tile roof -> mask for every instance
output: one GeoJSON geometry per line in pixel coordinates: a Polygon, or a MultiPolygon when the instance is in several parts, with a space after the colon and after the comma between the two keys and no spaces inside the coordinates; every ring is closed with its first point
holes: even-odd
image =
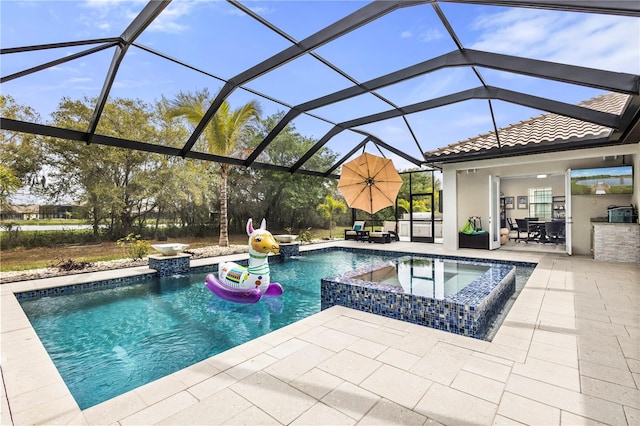
{"type": "Polygon", "coordinates": [[[22,214],[28,214],[39,213],[39,208],[40,206],[36,204],[30,205],[7,205],[3,206],[3,212],[12,212],[22,214]]]}
{"type": "MultiPolygon", "coordinates": [[[[502,149],[498,148],[495,132],[490,132],[433,150],[425,153],[428,162],[439,162],[471,160],[480,158],[494,158],[507,155],[511,156],[533,152],[556,151],[580,148],[571,142],[606,139],[614,129],[600,125],[552,113],[548,113],[498,129],[498,133],[502,149]]],[[[609,93],[578,103],[579,106],[613,114],[620,115],[628,99],[628,95],[616,93],[609,93]]]]}

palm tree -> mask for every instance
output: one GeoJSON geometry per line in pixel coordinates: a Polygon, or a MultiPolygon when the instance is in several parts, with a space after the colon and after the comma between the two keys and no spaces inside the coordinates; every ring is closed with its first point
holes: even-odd
{"type": "MultiPolygon", "coordinates": [[[[203,131],[203,137],[207,145],[208,153],[223,156],[231,156],[239,149],[240,143],[250,138],[260,115],[260,105],[255,101],[251,101],[235,110],[231,110],[229,103],[225,100],[203,131]]],[[[215,97],[210,96],[208,90],[205,89],[194,94],[181,92],[170,102],[171,108],[169,117],[184,117],[187,121],[195,126],[201,121],[215,97]]],[[[229,245],[228,230],[228,195],[227,191],[228,169],[229,165],[225,163],[220,163],[220,228],[219,245],[225,247],[229,245]]]]}
{"type": "Polygon", "coordinates": [[[408,200],[402,198],[398,198],[397,205],[398,203],[398,207],[402,208],[404,210],[408,213],[410,212],[410,205],[408,200]]]}
{"type": "Polygon", "coordinates": [[[343,201],[337,200],[331,196],[326,196],[324,203],[317,206],[317,209],[324,217],[329,219],[329,238],[332,238],[333,218],[334,213],[345,212],[347,207],[343,201]]]}

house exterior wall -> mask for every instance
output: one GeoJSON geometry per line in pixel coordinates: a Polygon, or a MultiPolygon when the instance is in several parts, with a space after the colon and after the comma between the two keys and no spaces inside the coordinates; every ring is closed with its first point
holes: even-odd
{"type": "MultiPolygon", "coordinates": [[[[584,195],[572,197],[572,250],[575,255],[591,255],[591,217],[604,217],[608,205],[640,205],[640,143],[600,148],[530,155],[488,160],[480,160],[461,163],[443,164],[443,196],[445,200],[443,222],[443,246],[448,249],[458,249],[457,233],[469,216],[477,215],[482,217],[485,230],[488,226],[489,198],[489,175],[501,177],[501,191],[506,195],[525,195],[526,188],[538,186],[535,176],[541,173],[558,176],[551,181],[554,195],[564,195],[564,174],[568,168],[606,167],[621,164],[621,158],[625,155],[625,164],[634,164],[634,193],[630,195],[616,195],[594,196],[584,195]],[[525,191],[520,193],[509,193],[505,191],[525,191]],[[518,184],[515,179],[522,179],[522,183],[518,184]],[[455,201],[455,209],[449,205],[455,201]],[[611,156],[619,156],[614,161],[611,156]]],[[[516,210],[507,212],[518,212],[518,217],[525,217],[516,210]]]]}

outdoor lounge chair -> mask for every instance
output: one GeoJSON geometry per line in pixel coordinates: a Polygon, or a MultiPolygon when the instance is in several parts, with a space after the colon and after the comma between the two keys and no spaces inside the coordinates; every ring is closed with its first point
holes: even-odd
{"type": "Polygon", "coordinates": [[[373,231],[369,233],[369,241],[372,242],[385,243],[389,243],[393,241],[398,241],[398,236],[396,230],[396,222],[392,221],[385,221],[381,230],[379,231],[373,231]]]}
{"type": "Polygon", "coordinates": [[[365,221],[355,221],[352,228],[344,230],[344,240],[361,240],[365,232],[365,221]]]}

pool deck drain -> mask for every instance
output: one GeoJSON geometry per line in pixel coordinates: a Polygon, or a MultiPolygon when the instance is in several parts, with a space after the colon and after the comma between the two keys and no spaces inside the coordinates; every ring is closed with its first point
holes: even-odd
{"type": "MultiPolygon", "coordinates": [[[[2,371],[2,424],[162,424],[397,424],[424,424],[429,418],[444,424],[489,424],[502,423],[547,424],[599,422],[613,425],[640,424],[640,315],[637,308],[640,297],[640,265],[598,262],[586,257],[500,251],[460,250],[447,254],[539,263],[491,343],[336,306],[91,408],[80,412],[14,296],[16,292],[89,281],[125,273],[146,274],[147,267],[1,285],[2,371]]],[[[384,250],[447,255],[438,245],[399,242],[385,245],[384,250]]],[[[327,244],[355,248],[378,248],[353,241],[327,244]]],[[[217,263],[221,258],[193,261],[217,263]]]]}

